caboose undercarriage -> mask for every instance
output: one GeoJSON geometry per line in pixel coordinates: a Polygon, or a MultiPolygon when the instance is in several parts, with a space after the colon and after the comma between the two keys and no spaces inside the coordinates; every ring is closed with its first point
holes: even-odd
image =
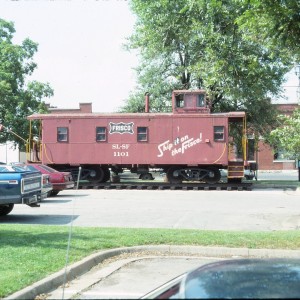
{"type": "MultiPolygon", "coordinates": [[[[155,168],[160,169],[166,174],[165,181],[171,183],[181,183],[185,181],[202,182],[213,184],[219,182],[221,178],[221,174],[220,170],[223,166],[213,165],[190,166],[182,165],[163,165],[149,166],[145,165],[141,166],[133,165],[84,165],[80,166],[61,165],[53,165],[57,170],[64,171],[70,171],[72,174],[74,179],[77,180],[79,175],[81,180],[86,180],[93,183],[101,183],[109,181],[123,173],[126,170],[139,175],[139,179],[144,180],[150,180],[154,179],[151,173],[151,169],[155,168]]],[[[241,172],[234,174],[234,180],[231,180],[228,176],[228,181],[240,182],[243,177],[243,167],[241,172]]]]}
{"type": "Polygon", "coordinates": [[[219,169],[213,166],[201,167],[192,167],[176,166],[172,166],[168,169],[167,174],[167,178],[168,182],[173,183],[180,183],[183,181],[202,181],[208,183],[218,183],[221,178],[221,174],[219,169]]]}

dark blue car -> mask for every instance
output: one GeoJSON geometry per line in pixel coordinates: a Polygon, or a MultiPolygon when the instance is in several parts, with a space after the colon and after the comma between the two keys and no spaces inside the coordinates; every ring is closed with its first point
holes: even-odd
{"type": "Polygon", "coordinates": [[[234,259],[211,263],[202,266],[184,274],[172,280],[155,290],[142,297],[142,299],[194,299],[198,298],[207,299],[223,299],[227,298],[236,299],[246,298],[255,299],[273,299],[300,298],[300,259],[234,259]]]}

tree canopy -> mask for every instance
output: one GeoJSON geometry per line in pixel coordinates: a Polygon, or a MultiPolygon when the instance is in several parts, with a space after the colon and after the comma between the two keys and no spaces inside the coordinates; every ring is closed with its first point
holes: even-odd
{"type": "Polygon", "coordinates": [[[250,39],[251,37],[260,38],[267,45],[269,49],[274,49],[276,54],[276,48],[279,46],[289,52],[291,60],[300,63],[300,49],[299,45],[300,35],[300,4],[299,0],[282,0],[278,1],[270,0],[243,0],[242,2],[247,8],[243,14],[236,20],[243,30],[251,31],[250,39]]]}
{"type": "MultiPolygon", "coordinates": [[[[280,44],[265,43],[260,32],[248,29],[244,24],[254,20],[247,17],[252,8],[252,1],[241,2],[234,0],[221,1],[217,0],[185,0],[171,1],[131,0],[130,6],[137,19],[134,31],[128,42],[128,49],[139,49],[141,64],[138,70],[138,83],[137,90],[131,94],[123,110],[143,109],[143,94],[148,91],[156,101],[150,103],[154,111],[166,111],[170,104],[170,94],[173,89],[188,89],[203,88],[208,92],[214,112],[236,110],[245,110],[251,123],[255,130],[261,133],[270,128],[276,123],[276,112],[272,106],[270,99],[281,94],[281,88],[285,75],[293,65],[288,49],[280,44]]],[[[261,1],[253,1],[254,8],[261,1]]]]}
{"type": "Polygon", "coordinates": [[[49,85],[35,81],[29,81],[28,78],[33,72],[37,66],[33,59],[34,54],[38,51],[38,45],[29,39],[25,39],[20,46],[13,43],[13,38],[15,31],[13,23],[0,19],[0,123],[7,129],[0,132],[0,144],[8,140],[13,141],[23,149],[24,143],[20,138],[27,139],[29,131],[29,123],[26,117],[31,114],[37,112],[43,112],[47,111],[46,105],[43,101],[44,97],[49,97],[53,95],[53,90],[49,85]],[[18,136],[11,133],[11,131],[17,134],[18,136]]]}

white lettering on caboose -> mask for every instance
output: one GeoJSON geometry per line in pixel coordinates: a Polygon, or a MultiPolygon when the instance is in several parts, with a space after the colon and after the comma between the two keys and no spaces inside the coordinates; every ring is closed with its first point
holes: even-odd
{"type": "Polygon", "coordinates": [[[193,147],[198,144],[202,141],[202,134],[201,131],[198,138],[189,138],[188,135],[183,136],[185,137],[180,138],[176,138],[172,144],[169,139],[168,140],[158,145],[158,149],[159,153],[156,157],[162,157],[166,151],[171,152],[171,155],[174,156],[178,154],[184,154],[186,150],[193,147]]]}

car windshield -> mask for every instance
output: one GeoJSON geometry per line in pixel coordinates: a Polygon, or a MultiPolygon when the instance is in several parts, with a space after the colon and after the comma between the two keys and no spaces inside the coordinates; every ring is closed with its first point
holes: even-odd
{"type": "Polygon", "coordinates": [[[27,171],[26,168],[24,168],[20,166],[3,165],[2,165],[0,167],[0,172],[22,172],[27,171]]]}
{"type": "Polygon", "coordinates": [[[39,170],[34,167],[35,166],[30,165],[27,165],[24,167],[28,170],[35,171],[39,170]]]}

